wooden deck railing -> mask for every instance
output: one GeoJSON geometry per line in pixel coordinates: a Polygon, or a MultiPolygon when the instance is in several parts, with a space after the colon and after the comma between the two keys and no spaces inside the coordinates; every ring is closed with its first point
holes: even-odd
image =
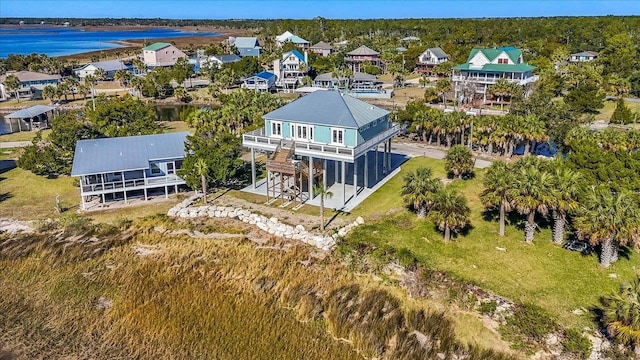
{"type": "Polygon", "coordinates": [[[184,180],[176,175],[168,175],[168,176],[144,178],[132,179],[127,179],[124,181],[117,181],[89,184],[82,184],[82,192],[86,193],[107,191],[110,190],[141,189],[145,187],[149,187],[169,185],[184,184],[184,180]]]}

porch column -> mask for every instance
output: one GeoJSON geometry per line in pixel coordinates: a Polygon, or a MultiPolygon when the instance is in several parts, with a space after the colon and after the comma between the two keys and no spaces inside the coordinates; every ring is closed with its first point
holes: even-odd
{"type": "Polygon", "coordinates": [[[143,169],[142,171],[143,171],[144,189],[144,198],[146,202],[148,200],[147,185],[146,170],[143,169]]]}
{"type": "Polygon", "coordinates": [[[256,173],[255,156],[255,152],[254,148],[251,148],[251,166],[252,186],[254,190],[256,187],[256,173]]]}
{"type": "Polygon", "coordinates": [[[365,159],[364,168],[364,176],[363,187],[365,188],[369,187],[368,170],[368,150],[365,154],[364,159],[365,159]]]}
{"type": "Polygon", "coordinates": [[[327,161],[325,158],[323,161],[323,188],[326,192],[327,186],[327,161]]]}
{"type": "Polygon", "coordinates": [[[384,141],[383,159],[383,175],[386,175],[387,173],[387,143],[388,142],[384,141]]]}
{"type": "Polygon", "coordinates": [[[353,176],[354,190],[354,194],[353,198],[355,199],[357,196],[357,182],[358,178],[357,171],[358,169],[357,164],[358,158],[354,159],[353,168],[353,176]]]}
{"type": "Polygon", "coordinates": [[[125,171],[121,172],[121,176],[123,184],[123,189],[124,201],[126,205],[127,203],[126,186],[124,172],[125,171]]]}
{"type": "Polygon", "coordinates": [[[339,174],[338,161],[334,160],[333,159],[334,169],[334,183],[339,183],[339,174]]]}
{"type": "Polygon", "coordinates": [[[104,174],[101,174],[102,188],[102,198],[103,206],[106,202],[105,195],[104,190],[105,192],[104,183],[104,174]]]}
{"type": "Polygon", "coordinates": [[[82,210],[86,210],[85,202],[84,189],[85,180],[85,176],[82,176],[81,175],[80,180],[81,199],[82,210]]]}
{"type": "Polygon", "coordinates": [[[165,190],[165,198],[168,198],[168,186],[166,185],[164,186],[165,190]]]}
{"type": "Polygon", "coordinates": [[[346,203],[346,163],[345,161],[341,161],[342,168],[341,171],[342,172],[341,177],[342,185],[342,189],[343,207],[346,203]]]}
{"type": "Polygon", "coordinates": [[[266,174],[266,191],[267,203],[269,200],[269,175],[270,173],[267,169],[266,174]]]}
{"type": "Polygon", "coordinates": [[[377,184],[379,177],[379,167],[378,156],[378,152],[379,144],[377,144],[375,148],[374,158],[375,170],[375,181],[377,184]]]}
{"type": "Polygon", "coordinates": [[[309,156],[309,173],[308,182],[309,200],[311,200],[314,198],[313,187],[314,177],[313,158],[312,156],[309,156]]]}
{"type": "Polygon", "coordinates": [[[388,151],[387,162],[388,160],[387,166],[388,172],[391,173],[392,164],[391,153],[391,141],[392,143],[391,137],[388,141],[388,151]]]}

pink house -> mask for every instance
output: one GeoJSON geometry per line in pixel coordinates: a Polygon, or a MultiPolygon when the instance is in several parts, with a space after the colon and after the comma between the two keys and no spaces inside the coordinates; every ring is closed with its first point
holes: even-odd
{"type": "Polygon", "coordinates": [[[158,42],[143,48],[143,58],[144,62],[148,67],[171,66],[175,65],[178,58],[187,58],[187,55],[172,44],[158,42]]]}

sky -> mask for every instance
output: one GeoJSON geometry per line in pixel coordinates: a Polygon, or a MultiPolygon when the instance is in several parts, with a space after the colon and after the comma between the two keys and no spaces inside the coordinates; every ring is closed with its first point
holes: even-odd
{"type": "Polygon", "coordinates": [[[380,1],[376,0],[317,0],[313,1],[301,0],[275,1],[183,0],[179,1],[157,0],[0,0],[0,17],[39,17],[56,18],[60,17],[83,18],[156,18],[179,19],[273,19],[282,18],[307,19],[319,16],[327,18],[362,18],[470,18],[493,17],[585,16],[610,15],[640,15],[640,0],[539,0],[535,1],[523,0],[415,0],[380,1]]]}

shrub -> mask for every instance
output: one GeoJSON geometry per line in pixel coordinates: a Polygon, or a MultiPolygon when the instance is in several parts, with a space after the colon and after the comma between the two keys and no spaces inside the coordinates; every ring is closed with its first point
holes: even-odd
{"type": "Polygon", "coordinates": [[[512,316],[506,318],[506,323],[502,330],[507,337],[514,339],[516,343],[524,342],[525,343],[539,343],[543,342],[546,335],[556,330],[558,326],[554,319],[549,316],[543,309],[535,305],[526,303],[515,308],[512,316]]]}
{"type": "Polygon", "coordinates": [[[565,337],[562,343],[565,350],[570,353],[580,356],[582,358],[587,358],[591,352],[592,348],[592,345],[588,338],[582,336],[581,332],[575,329],[568,329],[565,333],[565,337]]]}
{"type": "Polygon", "coordinates": [[[490,301],[485,301],[481,302],[480,307],[479,311],[483,314],[488,315],[493,315],[495,312],[497,308],[497,303],[494,299],[490,301]]]}

